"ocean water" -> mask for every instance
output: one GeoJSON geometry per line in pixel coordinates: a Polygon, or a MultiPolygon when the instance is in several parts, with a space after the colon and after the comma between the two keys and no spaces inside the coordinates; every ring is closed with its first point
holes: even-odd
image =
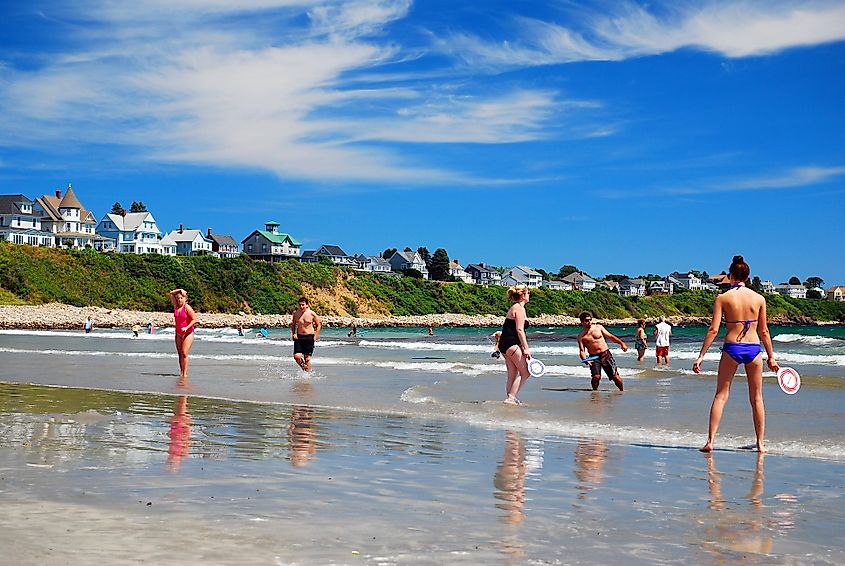
{"type": "MultiPolygon", "coordinates": [[[[547,372],[542,378],[528,380],[520,396],[524,404],[519,410],[503,406],[505,374],[504,362],[491,357],[493,329],[440,329],[431,337],[422,329],[367,329],[358,338],[348,338],[344,329],[326,329],[315,350],[313,375],[304,374],[292,361],[292,347],[287,329],[271,329],[268,339],[256,338],[253,330],[240,338],[233,329],[200,329],[191,352],[188,388],[177,386],[178,365],[174,351],[172,328],[135,339],[126,330],[98,330],[89,336],[78,332],[13,330],[0,331],[1,380],[27,383],[135,392],[179,394],[236,401],[284,404],[304,403],[319,408],[453,420],[479,427],[512,428],[524,431],[678,447],[697,447],[703,444],[720,351],[715,345],[708,354],[701,375],[694,375],[690,366],[700,347],[704,328],[675,328],[669,366],[655,367],[652,347],[640,364],[632,347],[626,354],[613,344],[612,349],[627,389],[621,396],[605,378],[598,393],[590,390],[588,369],[578,360],[575,328],[531,328],[528,337],[533,355],[545,362],[547,372]]],[[[780,365],[794,367],[802,376],[802,388],[796,396],[782,394],[771,371],[764,374],[768,450],[777,454],[845,460],[845,423],[841,409],[845,400],[845,329],[838,327],[772,327],[773,341],[780,365]]],[[[754,442],[744,377],[740,368],[721,426],[717,445],[724,448],[742,448],[754,442]]],[[[634,328],[614,328],[616,334],[632,345],[634,328]]]]}
{"type": "MultiPolygon", "coordinates": [[[[437,329],[432,337],[422,329],[369,329],[352,339],[341,329],[326,329],[318,342],[311,376],[301,372],[291,359],[292,347],[286,329],[271,329],[269,339],[238,335],[231,329],[200,329],[192,351],[188,385],[180,385],[171,329],[133,339],[128,331],[99,329],[90,335],[60,331],[0,330],[0,543],[10,564],[111,562],[285,564],[533,564],[652,563],[845,564],[845,440],[845,332],[839,327],[773,327],[778,360],[802,373],[802,390],[790,397],[766,374],[767,456],[749,451],[755,439],[744,379],[737,375],[713,455],[701,455],[719,352],[714,346],[700,376],[690,371],[705,329],[675,328],[669,368],[654,368],[653,347],[643,363],[612,345],[627,389],[622,394],[605,378],[598,392],[590,391],[588,371],[578,360],[574,328],[531,328],[528,336],[534,355],[546,362],[547,374],[526,384],[520,407],[504,406],[504,363],[491,357],[493,329],[437,329]]],[[[630,345],[634,328],[613,328],[630,345]]]]}

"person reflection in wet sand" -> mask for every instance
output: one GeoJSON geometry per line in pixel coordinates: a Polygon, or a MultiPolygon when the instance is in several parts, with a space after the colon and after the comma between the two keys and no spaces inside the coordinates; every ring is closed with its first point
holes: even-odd
{"type": "Polygon", "coordinates": [[[524,518],[525,486],[525,480],[527,471],[526,462],[526,453],[524,445],[519,435],[512,431],[507,431],[504,454],[494,476],[494,485],[496,489],[493,496],[502,503],[496,503],[497,508],[502,510],[506,513],[501,518],[503,522],[510,524],[517,524],[522,522],[524,518]]]}
{"type": "Polygon", "coordinates": [[[191,434],[191,417],[189,413],[187,404],[188,400],[188,396],[182,395],[177,397],[174,409],[174,413],[170,423],[168,456],[167,461],[169,467],[172,472],[178,471],[182,459],[190,454],[191,434]]]}
{"type": "Polygon", "coordinates": [[[575,487],[579,490],[578,499],[586,499],[589,491],[601,484],[604,478],[604,465],[607,458],[608,448],[606,444],[599,440],[579,440],[576,446],[574,454],[575,463],[574,474],[580,483],[575,487]]]}
{"type": "Polygon", "coordinates": [[[288,438],[291,464],[295,467],[303,467],[313,459],[317,451],[316,438],[316,430],[314,422],[311,416],[311,409],[303,405],[293,406],[291,417],[291,423],[288,428],[288,438]]]}
{"type": "MultiPolygon", "coordinates": [[[[715,524],[705,530],[705,541],[714,545],[713,551],[718,553],[721,548],[735,552],[765,554],[770,554],[773,547],[773,537],[765,535],[763,524],[764,520],[761,515],[764,505],[761,498],[764,491],[764,453],[758,453],[755,471],[750,490],[745,498],[751,503],[750,507],[728,504],[722,493],[721,484],[721,476],[715,465],[715,459],[712,453],[706,454],[708,473],[708,484],[711,496],[709,507],[718,514],[715,524]]],[[[730,556],[719,556],[727,562],[730,556]]]]}

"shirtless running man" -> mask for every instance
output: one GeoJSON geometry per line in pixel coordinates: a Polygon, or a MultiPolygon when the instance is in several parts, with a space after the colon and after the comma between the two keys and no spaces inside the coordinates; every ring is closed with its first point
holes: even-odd
{"type": "Polygon", "coordinates": [[[306,372],[310,372],[312,368],[311,363],[315,343],[318,339],[322,325],[317,315],[310,309],[308,300],[304,297],[301,297],[298,302],[299,308],[293,315],[291,327],[292,337],[294,344],[294,359],[299,366],[306,372]]]}
{"type": "Polygon", "coordinates": [[[591,313],[584,311],[579,316],[582,326],[582,330],[577,339],[579,347],[579,353],[582,360],[593,355],[600,355],[599,359],[590,362],[591,376],[591,385],[593,390],[597,390],[600,382],[602,368],[620,391],[624,390],[622,379],[620,378],[617,366],[605,339],[609,339],[619,344],[625,353],[628,349],[627,345],[620,339],[609,332],[600,324],[593,324],[591,313]]]}

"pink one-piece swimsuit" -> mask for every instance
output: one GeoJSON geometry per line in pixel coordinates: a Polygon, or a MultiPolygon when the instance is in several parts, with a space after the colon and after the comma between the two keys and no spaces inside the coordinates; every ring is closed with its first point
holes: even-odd
{"type": "Polygon", "coordinates": [[[183,332],[181,329],[187,325],[189,317],[187,316],[186,306],[184,306],[174,310],[175,327],[176,335],[183,337],[194,332],[194,328],[192,325],[187,331],[183,332]]]}

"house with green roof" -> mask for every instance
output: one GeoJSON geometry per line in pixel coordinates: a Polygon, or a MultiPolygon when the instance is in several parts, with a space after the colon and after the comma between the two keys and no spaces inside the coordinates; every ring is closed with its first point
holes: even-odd
{"type": "Polygon", "coordinates": [[[290,259],[298,259],[301,254],[301,243],[288,234],[279,231],[279,223],[271,221],[266,223],[264,230],[255,230],[241,242],[243,246],[243,251],[253,259],[275,262],[290,259]]]}

